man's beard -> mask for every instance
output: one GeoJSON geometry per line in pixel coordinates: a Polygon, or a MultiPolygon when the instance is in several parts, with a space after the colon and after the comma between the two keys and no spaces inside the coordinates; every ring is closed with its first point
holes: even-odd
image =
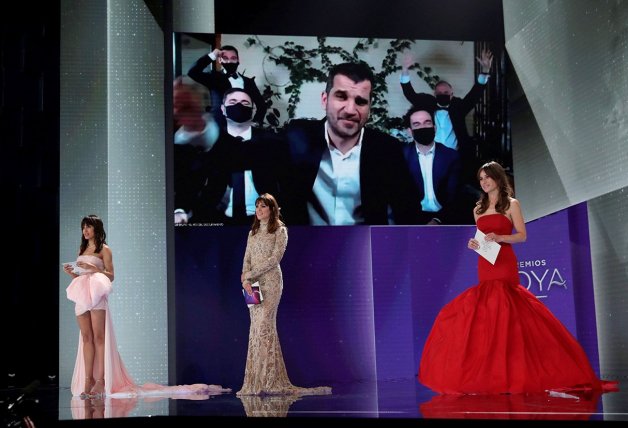
{"type": "Polygon", "coordinates": [[[359,120],[356,120],[344,118],[338,118],[334,123],[330,122],[331,127],[335,134],[341,137],[345,138],[349,138],[354,137],[359,134],[363,126],[359,120]],[[351,128],[344,127],[341,123],[346,120],[350,121],[354,124],[351,128]]]}

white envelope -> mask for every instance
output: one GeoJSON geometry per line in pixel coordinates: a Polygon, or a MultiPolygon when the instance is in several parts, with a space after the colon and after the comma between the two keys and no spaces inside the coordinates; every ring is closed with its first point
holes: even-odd
{"type": "Polygon", "coordinates": [[[502,246],[498,243],[493,241],[487,241],[484,239],[486,235],[478,229],[476,229],[476,233],[474,238],[479,242],[479,248],[474,250],[492,264],[494,264],[497,257],[502,246]]]}
{"type": "Polygon", "coordinates": [[[73,262],[68,262],[62,263],[62,266],[69,265],[71,265],[73,269],[72,268],[72,273],[79,275],[89,272],[90,271],[81,268],[77,266],[77,262],[75,261],[71,261],[73,262]]]}

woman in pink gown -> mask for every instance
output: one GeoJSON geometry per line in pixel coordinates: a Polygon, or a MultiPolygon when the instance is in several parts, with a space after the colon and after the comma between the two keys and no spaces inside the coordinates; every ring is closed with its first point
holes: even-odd
{"type": "MultiPolygon", "coordinates": [[[[419,381],[433,390],[442,394],[542,393],[548,391],[569,391],[588,390],[603,391],[616,390],[618,383],[598,380],[582,347],[558,319],[531,293],[519,283],[517,260],[511,245],[526,241],[526,229],[518,200],[514,199],[504,169],[497,162],[489,162],[480,168],[477,175],[484,194],[473,211],[478,229],[486,235],[484,240],[499,243],[501,247],[494,265],[481,256],[478,257],[479,284],[466,290],[442,308],[436,319],[423,349],[418,376],[419,381]]],[[[481,243],[474,239],[469,239],[468,249],[478,249],[481,243]]]]}
{"type": "Polygon", "coordinates": [[[75,302],[75,312],[80,331],[78,349],[71,385],[72,395],[84,398],[102,398],[106,395],[114,397],[125,397],[141,395],[171,395],[202,394],[206,395],[231,391],[218,385],[195,384],[191,385],[165,386],[154,384],[135,385],[126,369],[118,352],[108,304],[108,296],[111,292],[114,278],[114,269],[111,249],[106,243],[106,235],[102,221],[97,215],[90,215],[83,218],[81,222],[82,237],[75,269],[71,264],[64,264],[64,271],[74,279],[66,290],[68,299],[75,302]]]}

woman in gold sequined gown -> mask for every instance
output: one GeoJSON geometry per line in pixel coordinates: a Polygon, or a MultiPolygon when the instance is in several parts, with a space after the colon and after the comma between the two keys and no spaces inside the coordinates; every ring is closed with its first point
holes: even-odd
{"type": "Polygon", "coordinates": [[[256,201],[256,216],[248,236],[241,278],[243,287],[247,293],[252,294],[251,283],[259,282],[263,299],[262,303],[249,308],[251,322],[243,388],[237,392],[237,396],[256,395],[322,395],[331,393],[331,387],[319,387],[307,388],[294,386],[289,380],[282,353],[276,326],[277,312],[283,289],[283,282],[280,262],[286,249],[288,237],[287,229],[280,218],[279,208],[274,197],[269,194],[263,194],[256,201]]]}

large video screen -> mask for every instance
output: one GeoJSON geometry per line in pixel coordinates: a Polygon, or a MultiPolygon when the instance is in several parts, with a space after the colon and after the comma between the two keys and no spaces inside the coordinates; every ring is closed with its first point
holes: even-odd
{"type": "MultiPolygon", "coordinates": [[[[237,388],[243,383],[250,313],[244,304],[240,285],[247,235],[256,196],[272,187],[289,229],[289,246],[281,262],[284,287],[276,322],[292,381],[300,385],[333,385],[337,393],[356,383],[369,392],[378,391],[372,380],[414,378],[425,339],[440,307],[477,281],[476,254],[466,249],[466,242],[474,233],[472,210],[478,196],[477,167],[495,159],[514,177],[506,86],[506,65],[500,0],[469,8],[465,1],[342,1],[320,0],[316,2],[277,1],[250,5],[235,1],[216,1],[215,27],[209,32],[175,32],[173,50],[175,120],[190,118],[176,110],[178,101],[192,113],[194,130],[187,130],[177,121],[174,134],[175,224],[175,234],[175,280],[176,310],[176,377],[180,383],[206,379],[237,388]],[[414,125],[404,120],[414,103],[428,111],[435,132],[423,151],[412,129],[428,128],[424,114],[414,125]],[[345,79],[328,79],[337,65],[347,63],[367,65],[371,80],[348,73],[345,79]],[[345,134],[354,144],[344,145],[332,123],[357,118],[358,125],[346,123],[344,129],[365,131],[345,134]],[[447,81],[449,104],[437,100],[439,81],[447,81]],[[235,198],[236,179],[243,172],[245,195],[235,198]],[[481,61],[489,50],[493,57],[486,78],[481,61]],[[415,207],[414,217],[397,216],[396,208],[415,207]],[[236,199],[246,210],[241,222],[234,217],[236,199]],[[461,225],[456,227],[387,227],[417,224],[461,225]],[[457,165],[455,169],[442,168],[444,158],[457,165]],[[334,227],[357,225],[385,227],[334,227]]],[[[592,303],[577,292],[591,290],[587,275],[571,275],[571,262],[559,246],[538,241],[518,254],[522,284],[551,306],[570,329],[576,330],[575,305],[592,303]]],[[[568,236],[587,227],[568,227],[569,214],[561,214],[529,226],[529,236],[551,236],[559,243],[580,238],[568,236]]],[[[406,396],[414,407],[418,401],[413,390],[406,396]]]]}
{"type": "Polygon", "coordinates": [[[503,46],[489,41],[424,40],[404,38],[340,37],[289,35],[174,33],[174,183],[175,225],[205,226],[251,225],[258,195],[270,192],[279,204],[284,221],[289,225],[473,225],[473,208],[481,193],[475,175],[484,162],[496,159],[513,176],[504,76],[505,68],[503,46]],[[355,66],[343,69],[341,63],[355,66]]]}

